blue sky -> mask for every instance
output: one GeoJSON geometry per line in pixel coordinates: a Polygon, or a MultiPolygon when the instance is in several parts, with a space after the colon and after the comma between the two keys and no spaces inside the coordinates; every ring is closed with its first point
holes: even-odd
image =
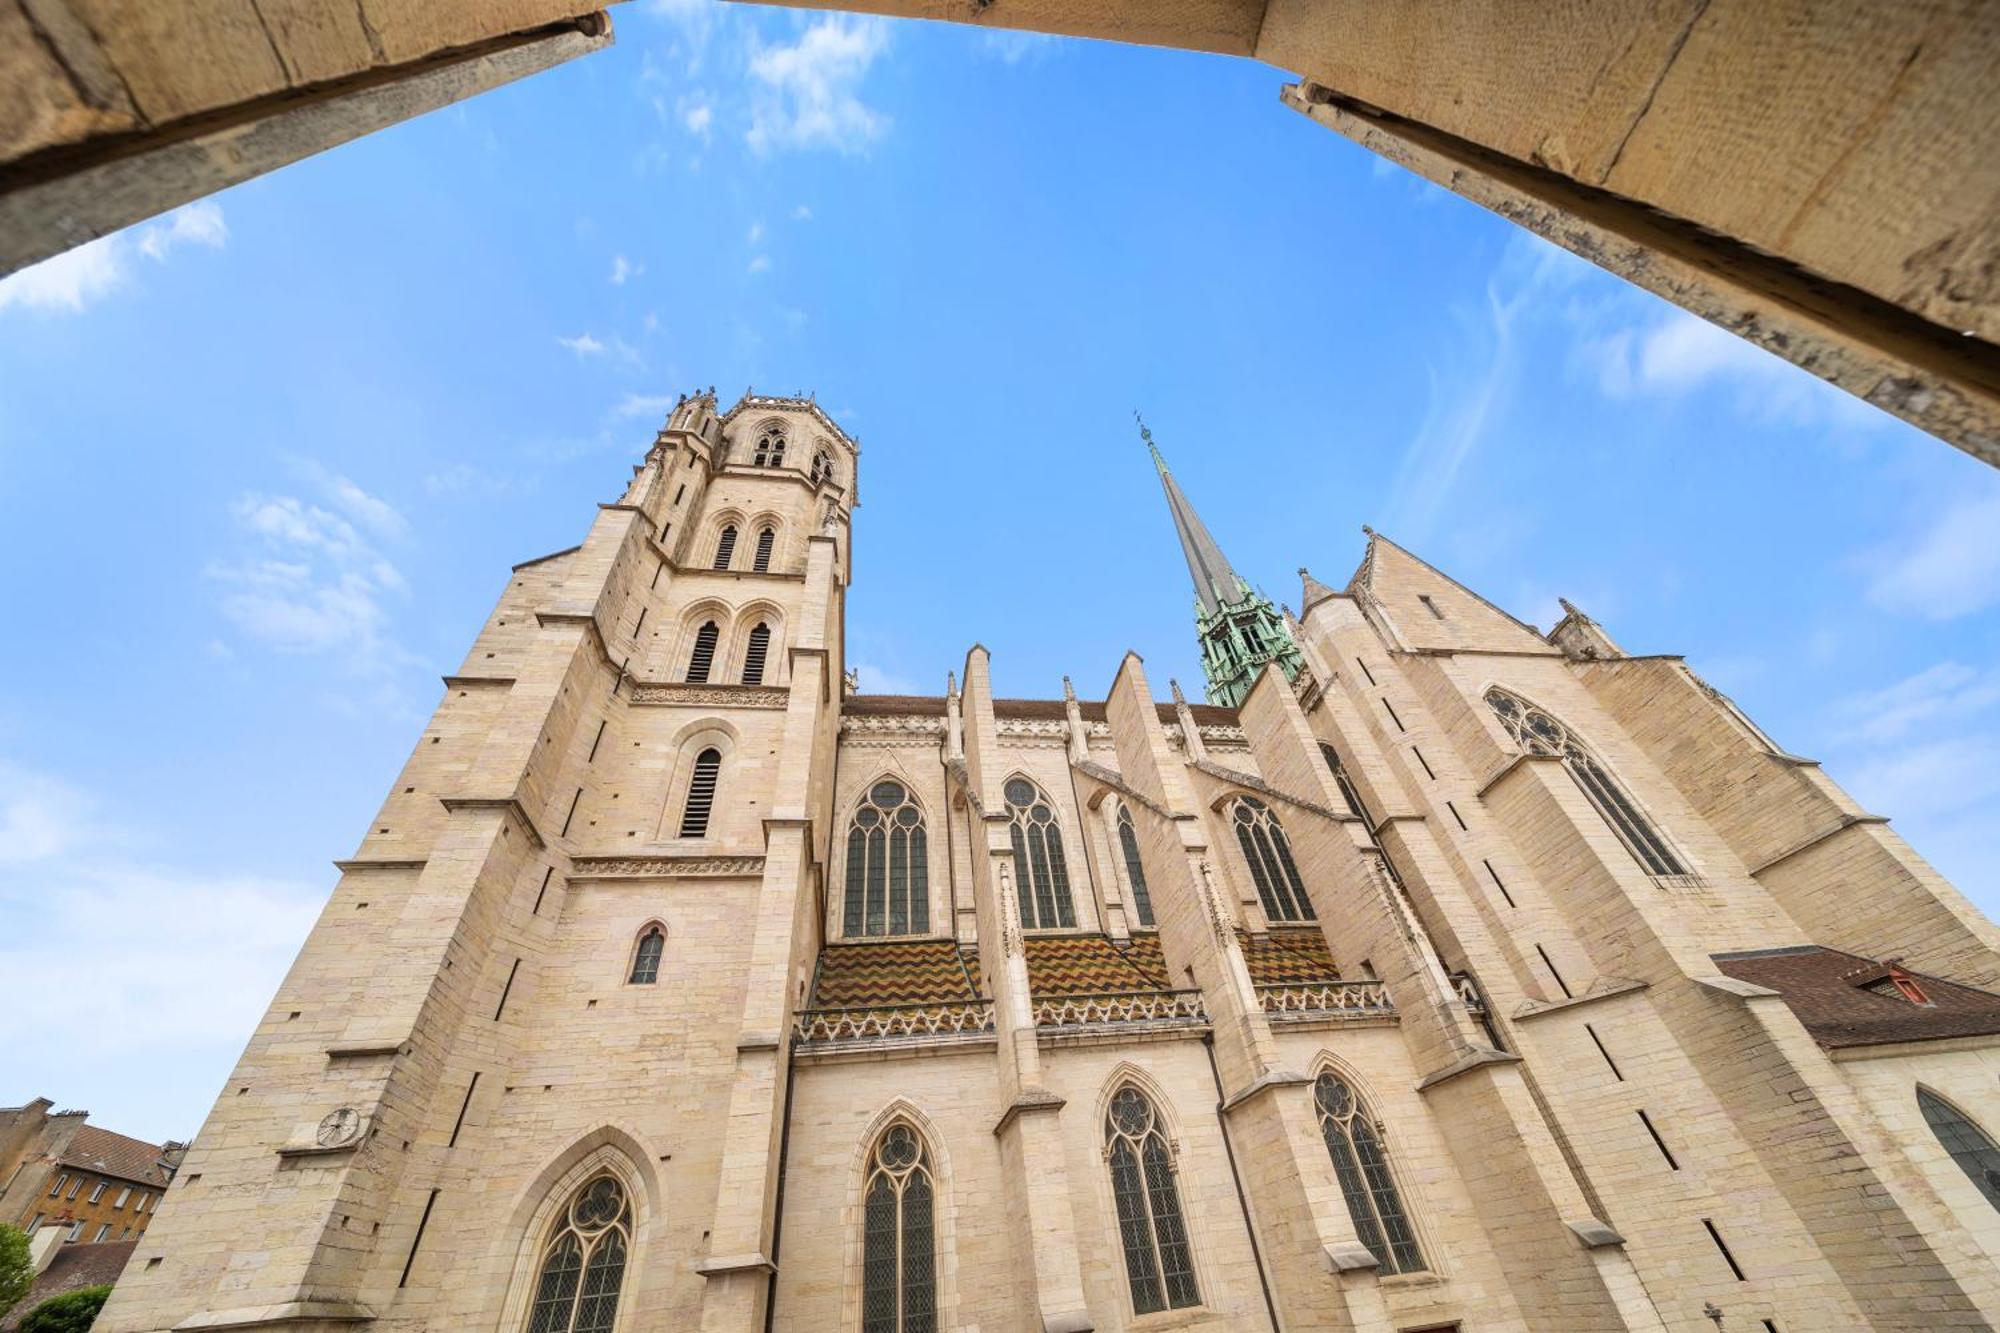
{"type": "Polygon", "coordinates": [[[15,632],[0,665],[0,969],[12,1001],[0,1045],[0,1105],[44,1094],[137,1136],[192,1135],[306,930],[513,564],[577,542],[682,388],[811,390],[863,443],[849,646],[869,688],[936,692],[974,640],[988,644],[1003,694],[1101,693],[1127,647],[1143,653],[1157,685],[1199,682],[1186,574],[1130,412],[1142,408],[1185,487],[1243,575],[1295,603],[1297,565],[1343,583],[1369,523],[1543,627],[1568,595],[1635,652],[1682,652],[1788,748],[1816,757],[1991,912],[1999,907],[2000,474],[1391,167],[1279,106],[1280,72],[1224,58],[676,1],[618,7],[614,49],[314,158],[0,283],[0,584],[15,632]]]}

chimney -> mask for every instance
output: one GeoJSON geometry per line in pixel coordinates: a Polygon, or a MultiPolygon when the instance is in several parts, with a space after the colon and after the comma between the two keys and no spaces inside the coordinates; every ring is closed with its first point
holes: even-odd
{"type": "Polygon", "coordinates": [[[29,1252],[33,1272],[38,1276],[47,1270],[56,1255],[62,1248],[67,1231],[67,1226],[48,1224],[38,1229],[30,1239],[29,1252]]]}

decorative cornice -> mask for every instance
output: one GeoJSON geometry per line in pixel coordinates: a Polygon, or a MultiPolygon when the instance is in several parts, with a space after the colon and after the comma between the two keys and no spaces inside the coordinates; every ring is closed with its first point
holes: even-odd
{"type": "Polygon", "coordinates": [[[660,856],[599,857],[573,857],[568,880],[645,879],[691,877],[724,877],[743,878],[761,876],[765,863],[764,856],[660,856]]]}
{"type": "Polygon", "coordinates": [[[1067,722],[1063,719],[1042,719],[998,718],[995,724],[997,735],[1008,738],[1052,739],[1059,742],[1066,740],[1068,732],[1067,722]]]}
{"type": "Polygon", "coordinates": [[[857,455],[860,451],[860,443],[851,437],[810,397],[799,397],[759,395],[747,392],[731,409],[721,415],[718,425],[725,427],[746,410],[804,411],[843,442],[857,455]]]}
{"type": "Polygon", "coordinates": [[[941,715],[915,714],[891,715],[863,714],[843,714],[841,721],[842,735],[864,733],[916,737],[942,736],[946,730],[947,719],[941,715]]]}
{"type": "Polygon", "coordinates": [[[634,705],[687,705],[722,708],[783,709],[788,701],[788,691],[781,688],[711,683],[644,681],[633,680],[627,700],[634,705]]]}

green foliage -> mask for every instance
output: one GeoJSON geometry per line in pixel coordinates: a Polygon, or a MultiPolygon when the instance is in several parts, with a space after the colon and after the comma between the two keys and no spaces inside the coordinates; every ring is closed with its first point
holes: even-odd
{"type": "Polygon", "coordinates": [[[109,1284],[79,1289],[44,1301],[28,1314],[20,1326],[20,1333],[87,1333],[113,1289],[109,1284]]]}
{"type": "Polygon", "coordinates": [[[24,1296],[32,1284],[35,1276],[31,1263],[28,1237],[23,1231],[10,1225],[0,1224],[0,1316],[4,1314],[24,1296]]]}

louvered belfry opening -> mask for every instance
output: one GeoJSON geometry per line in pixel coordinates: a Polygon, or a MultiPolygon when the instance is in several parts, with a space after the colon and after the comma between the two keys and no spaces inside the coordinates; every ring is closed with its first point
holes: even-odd
{"type": "Polygon", "coordinates": [[[711,748],[703,750],[696,760],[685,803],[679,834],[682,838],[697,838],[706,836],[717,788],[721,755],[717,749],[711,748]]]}
{"type": "Polygon", "coordinates": [[[760,622],[750,632],[743,666],[742,683],[752,685],[762,684],[770,642],[770,630],[768,624],[760,622]]]}
{"type": "Polygon", "coordinates": [[[717,570],[729,570],[737,534],[737,528],[732,524],[724,527],[719,536],[713,568],[717,570]]]}
{"type": "Polygon", "coordinates": [[[770,571],[775,539],[775,529],[767,526],[759,532],[753,560],[753,572],[764,573],[770,571]]]}
{"type": "Polygon", "coordinates": [[[697,632],[685,679],[692,683],[706,683],[709,679],[713,665],[719,632],[715,621],[708,621],[703,624],[697,632]]]}

